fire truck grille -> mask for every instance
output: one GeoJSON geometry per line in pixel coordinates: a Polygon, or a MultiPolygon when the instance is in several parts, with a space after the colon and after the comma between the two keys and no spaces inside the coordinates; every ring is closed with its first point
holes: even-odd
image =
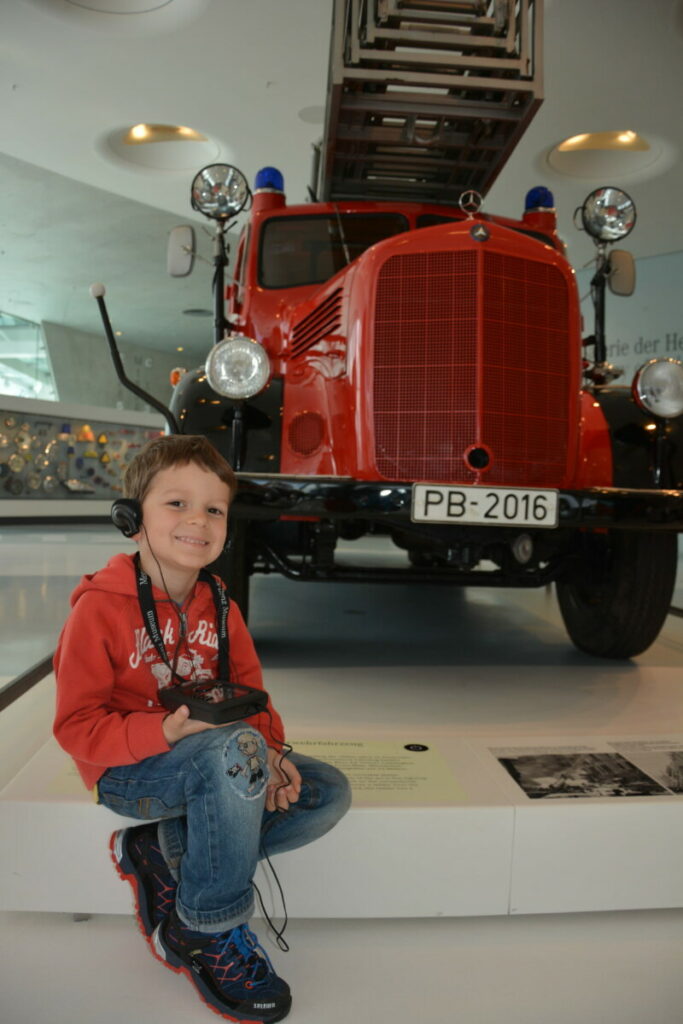
{"type": "Polygon", "coordinates": [[[374,391],[375,454],[377,471],[388,480],[475,483],[478,475],[465,462],[465,453],[474,446],[487,448],[491,462],[480,482],[505,485],[557,486],[566,472],[569,402],[568,294],[564,277],[557,268],[538,262],[487,252],[441,252],[392,256],[384,265],[379,274],[375,314],[374,391]],[[477,333],[478,285],[481,289],[481,337],[477,333]]]}

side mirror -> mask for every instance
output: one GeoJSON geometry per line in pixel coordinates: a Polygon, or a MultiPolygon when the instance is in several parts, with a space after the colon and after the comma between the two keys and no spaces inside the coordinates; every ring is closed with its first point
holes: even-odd
{"type": "Polygon", "coordinates": [[[183,277],[189,275],[193,266],[195,251],[195,237],[194,228],[189,225],[181,225],[172,229],[169,235],[167,249],[167,271],[171,277],[183,277]]]}
{"type": "Polygon", "coordinates": [[[607,279],[610,290],[613,294],[621,296],[629,296],[633,294],[635,287],[635,261],[630,251],[613,249],[609,255],[609,264],[610,270],[607,279]]]}

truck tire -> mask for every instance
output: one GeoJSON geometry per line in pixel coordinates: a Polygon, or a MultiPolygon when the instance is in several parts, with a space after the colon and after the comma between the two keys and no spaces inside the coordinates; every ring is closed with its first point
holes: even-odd
{"type": "Polygon", "coordinates": [[[220,576],[227,588],[230,600],[235,602],[240,608],[244,620],[248,622],[249,606],[250,576],[250,568],[248,548],[248,523],[242,520],[234,520],[229,527],[228,542],[225,549],[218,559],[208,567],[210,571],[220,576]]]}
{"type": "Polygon", "coordinates": [[[567,632],[577,648],[591,655],[607,658],[629,658],[641,653],[655,641],[667,616],[675,583],[677,566],[677,537],[676,533],[616,530],[603,533],[583,532],[576,535],[572,563],[565,578],[556,582],[558,601],[567,632]]]}

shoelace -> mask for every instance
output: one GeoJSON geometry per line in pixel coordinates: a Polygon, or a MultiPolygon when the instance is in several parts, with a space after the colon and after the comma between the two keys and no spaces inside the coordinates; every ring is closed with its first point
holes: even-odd
{"type": "Polygon", "coordinates": [[[265,951],[260,945],[256,936],[244,923],[215,941],[215,946],[219,956],[225,955],[231,957],[237,952],[252,983],[256,983],[264,981],[270,973],[274,973],[272,965],[265,951]]]}

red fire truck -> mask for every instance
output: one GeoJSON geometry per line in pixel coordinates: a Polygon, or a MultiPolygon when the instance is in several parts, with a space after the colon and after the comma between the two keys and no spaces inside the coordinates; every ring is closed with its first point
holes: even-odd
{"type": "Polygon", "coordinates": [[[683,454],[678,416],[683,412],[683,365],[673,360],[652,360],[624,385],[614,385],[616,371],[607,363],[604,327],[605,288],[629,292],[629,257],[607,248],[632,228],[636,215],[629,197],[611,187],[594,190],[582,209],[583,225],[596,238],[595,333],[583,338],[576,281],[557,233],[552,197],[546,188],[531,189],[518,221],[493,215],[480,200],[541,100],[530,44],[538,45],[540,4],[454,3],[389,0],[376,4],[336,3],[326,129],[308,204],[287,206],[280,172],[266,167],[257,176],[253,197],[237,169],[217,164],[200,171],[193,185],[193,206],[216,221],[215,342],[204,365],[183,375],[171,399],[171,429],[205,434],[234,465],[241,483],[231,516],[231,547],[220,569],[246,612],[250,575],[273,571],[299,581],[413,581],[458,586],[540,587],[554,582],[567,630],[576,647],[596,656],[629,657],[645,650],[657,636],[669,609],[677,565],[677,533],[683,526],[683,454]],[[337,558],[338,544],[368,535],[384,535],[405,553],[402,566],[352,564],[337,558]],[[229,283],[223,286],[226,226],[250,200],[229,283]],[[414,62],[430,57],[426,68],[398,67],[411,40],[414,62]]]}

